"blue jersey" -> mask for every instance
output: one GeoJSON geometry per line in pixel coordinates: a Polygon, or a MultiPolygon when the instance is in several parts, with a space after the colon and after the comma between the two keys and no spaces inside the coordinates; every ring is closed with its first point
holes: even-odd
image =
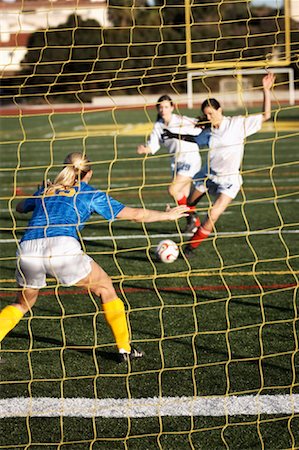
{"type": "Polygon", "coordinates": [[[29,240],[47,237],[62,236],[70,236],[79,239],[78,233],[84,226],[91,215],[95,212],[102,216],[108,220],[114,220],[118,214],[125,206],[105,193],[94,188],[83,182],[67,190],[58,190],[52,194],[44,195],[44,188],[39,189],[32,197],[25,200],[24,208],[24,212],[34,211],[21,241],[29,240]]]}
{"type": "Polygon", "coordinates": [[[208,147],[209,145],[211,134],[211,129],[209,128],[205,128],[207,129],[203,129],[203,130],[199,135],[193,136],[195,141],[199,147],[208,147]]]}

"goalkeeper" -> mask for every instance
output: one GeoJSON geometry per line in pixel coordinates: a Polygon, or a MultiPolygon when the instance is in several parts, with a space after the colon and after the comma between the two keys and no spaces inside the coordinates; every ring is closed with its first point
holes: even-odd
{"type": "MultiPolygon", "coordinates": [[[[158,114],[152,131],[146,145],[142,144],[137,147],[137,154],[154,154],[159,150],[162,145],[167,148],[171,156],[171,161],[172,181],[168,189],[169,193],[178,205],[186,205],[192,184],[194,179],[196,179],[201,168],[201,157],[198,148],[202,130],[201,128],[196,128],[197,119],[174,114],[174,105],[172,99],[167,95],[163,95],[158,100],[156,106],[158,114]],[[196,136],[197,142],[172,138],[171,133],[182,134],[192,134],[196,136]]],[[[187,227],[185,231],[190,232],[195,231],[196,221],[191,213],[187,219],[187,227]]],[[[202,141],[206,144],[206,137],[203,132],[203,137],[202,141]]]]}
{"type": "Polygon", "coordinates": [[[179,206],[168,210],[164,212],[139,208],[128,207],[99,190],[88,185],[93,173],[89,161],[82,153],[70,153],[64,161],[65,166],[53,182],[39,189],[33,196],[22,201],[17,206],[17,211],[21,213],[33,212],[27,228],[21,240],[17,254],[17,262],[16,277],[19,289],[15,303],[4,308],[0,313],[0,342],[17,325],[20,320],[34,305],[38,297],[40,288],[46,287],[46,274],[56,277],[57,282],[66,286],[75,285],[84,287],[100,297],[105,318],[111,329],[115,339],[121,361],[142,357],[142,353],[130,345],[128,327],[123,302],[118,298],[110,277],[105,272],[94,260],[82,251],[79,241],[79,232],[93,212],[98,213],[111,222],[115,219],[130,220],[138,222],[148,222],[176,220],[187,215],[188,206],[179,206]]]}
{"type": "MultiPolygon", "coordinates": [[[[208,237],[213,230],[216,222],[239,192],[242,184],[242,177],[240,173],[240,168],[243,157],[245,138],[260,130],[263,122],[269,120],[271,116],[271,102],[270,91],[275,81],[275,77],[272,73],[268,73],[263,79],[263,93],[264,97],[262,113],[248,116],[243,116],[227,117],[222,114],[222,109],[218,101],[212,98],[204,101],[201,107],[203,113],[207,121],[211,123],[210,136],[208,144],[209,146],[208,161],[195,184],[195,189],[188,199],[187,204],[193,209],[202,197],[207,192],[216,198],[206,218],[193,235],[190,242],[185,249],[185,254],[187,258],[191,257],[195,249],[200,245],[202,241],[208,237]]],[[[193,135],[184,135],[180,134],[175,136],[172,133],[171,138],[175,137],[179,140],[196,140],[193,135]]]]}

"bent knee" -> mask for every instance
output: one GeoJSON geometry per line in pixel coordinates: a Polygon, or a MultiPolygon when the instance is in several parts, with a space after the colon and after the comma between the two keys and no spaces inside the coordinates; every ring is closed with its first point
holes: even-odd
{"type": "Polygon", "coordinates": [[[114,298],[116,295],[112,280],[108,275],[107,275],[98,280],[90,285],[90,289],[94,294],[103,299],[109,297],[114,298]]]}
{"type": "Polygon", "coordinates": [[[17,295],[17,297],[15,305],[25,314],[30,310],[31,310],[35,303],[36,303],[38,296],[39,290],[31,289],[27,289],[20,291],[17,295]]]}
{"type": "Polygon", "coordinates": [[[177,193],[177,189],[176,191],[174,184],[171,184],[168,188],[168,193],[173,197],[175,197],[177,193]]]}
{"type": "Polygon", "coordinates": [[[173,198],[178,199],[184,196],[188,197],[190,189],[190,188],[188,183],[184,184],[172,183],[168,188],[168,192],[173,198]]]}

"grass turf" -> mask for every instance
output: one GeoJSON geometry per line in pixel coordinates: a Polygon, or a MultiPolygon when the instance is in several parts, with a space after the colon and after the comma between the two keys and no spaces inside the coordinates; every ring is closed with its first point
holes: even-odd
{"type": "MultiPolygon", "coordinates": [[[[61,287],[55,292],[55,281],[50,279],[34,309],[2,343],[1,392],[2,398],[31,397],[141,398],[160,396],[224,395],[298,393],[298,301],[297,292],[299,243],[296,232],[298,228],[298,133],[272,130],[249,138],[242,167],[244,180],[242,191],[217,224],[217,234],[205,241],[190,262],[180,258],[170,266],[156,262],[154,250],[162,234],[177,234],[174,238],[181,248],[188,238],[181,233],[185,222],[142,225],[118,221],[110,227],[99,217],[94,216],[84,229],[83,237],[97,239],[85,241],[86,251],[111,275],[126,306],[134,343],[145,351],[146,357],[128,367],[116,363],[113,339],[101,313],[99,300],[78,289],[61,287]],[[113,235],[116,240],[100,240],[113,235]]],[[[93,183],[128,205],[162,209],[169,200],[166,191],[170,179],[169,158],[165,151],[145,159],[136,154],[136,147],[145,137],[133,134],[138,124],[154,119],[154,111],[129,111],[117,111],[114,117],[109,111],[46,115],[18,118],[3,118],[1,133],[1,169],[0,204],[2,220],[0,237],[1,255],[1,306],[11,302],[15,292],[14,275],[16,243],[10,240],[21,237],[28,218],[15,212],[14,187],[20,187],[25,194],[30,194],[43,179],[55,176],[67,152],[85,149],[94,163],[93,183]],[[127,135],[111,133],[111,124],[132,124],[132,133],[127,135]]],[[[270,416],[177,417],[125,418],[49,418],[33,417],[4,419],[0,448],[96,450],[211,449],[260,449],[294,448],[298,447],[298,416],[280,415],[270,416]]],[[[281,122],[296,118],[296,108],[280,110],[275,118],[281,122]]],[[[206,214],[210,202],[206,199],[197,206],[201,217],[206,214]]],[[[192,116],[197,112],[181,111],[192,116]]]]}

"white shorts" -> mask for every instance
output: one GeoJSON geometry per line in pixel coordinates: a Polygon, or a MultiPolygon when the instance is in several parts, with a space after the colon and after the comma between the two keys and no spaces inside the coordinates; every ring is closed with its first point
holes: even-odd
{"type": "Polygon", "coordinates": [[[46,275],[54,276],[61,285],[69,286],[75,284],[88,275],[91,271],[91,263],[92,259],[82,251],[80,244],[74,237],[57,236],[59,237],[53,237],[30,240],[21,242],[20,248],[17,252],[17,260],[16,279],[18,284],[25,287],[38,289],[46,286],[46,275]]]}
{"type": "Polygon", "coordinates": [[[196,151],[192,151],[186,152],[180,155],[180,158],[173,157],[171,161],[171,169],[174,178],[175,174],[180,175],[191,178],[194,178],[201,168],[201,157],[198,150],[196,151]]]}
{"type": "Polygon", "coordinates": [[[200,181],[196,183],[196,188],[199,192],[204,193],[208,192],[211,196],[216,196],[222,193],[233,199],[236,197],[241,187],[242,183],[238,181],[232,182],[227,182],[217,183],[213,181],[210,179],[206,179],[205,182],[200,181]]]}

